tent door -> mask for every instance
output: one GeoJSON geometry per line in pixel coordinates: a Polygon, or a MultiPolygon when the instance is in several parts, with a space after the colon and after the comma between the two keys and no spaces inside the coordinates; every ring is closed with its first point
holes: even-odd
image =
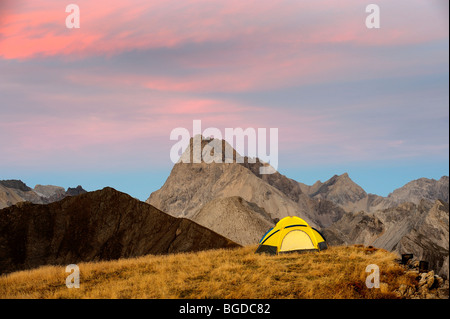
{"type": "Polygon", "coordinates": [[[308,234],[307,235],[304,231],[298,230],[293,230],[288,233],[285,236],[282,241],[281,247],[280,248],[280,252],[285,251],[297,250],[310,249],[315,249],[311,239],[308,234]]]}

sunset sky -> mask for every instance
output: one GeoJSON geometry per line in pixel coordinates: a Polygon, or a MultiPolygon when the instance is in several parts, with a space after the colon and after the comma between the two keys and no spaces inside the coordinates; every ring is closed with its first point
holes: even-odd
{"type": "Polygon", "coordinates": [[[192,120],[202,120],[202,128],[279,128],[279,172],[307,185],[345,172],[366,191],[384,196],[409,181],[420,177],[437,178],[449,174],[449,66],[448,1],[440,0],[313,1],[287,0],[112,0],[106,1],[78,0],[0,1],[0,179],[21,179],[33,188],[35,184],[49,184],[70,187],[81,185],[88,191],[110,186],[144,200],[164,183],[171,170],[170,149],[175,142],[168,139],[173,128],[182,127],[192,130],[192,120]],[[365,7],[374,2],[380,7],[380,29],[367,29],[365,7]],[[81,28],[67,29],[65,7],[71,3],[79,5],[81,28]]]}

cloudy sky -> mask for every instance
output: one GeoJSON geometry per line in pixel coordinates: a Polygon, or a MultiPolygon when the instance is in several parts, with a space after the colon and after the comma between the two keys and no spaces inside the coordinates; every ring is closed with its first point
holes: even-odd
{"type": "Polygon", "coordinates": [[[380,10],[380,29],[366,28],[366,6],[372,2],[323,0],[144,0],[74,1],[46,0],[36,1],[0,0],[0,179],[21,179],[33,188],[35,184],[51,184],[67,187],[81,185],[88,191],[110,186],[144,200],[164,183],[171,170],[170,149],[175,142],[168,139],[173,128],[182,127],[192,130],[192,120],[201,119],[203,128],[279,128],[279,172],[307,184],[346,172],[368,192],[385,195],[409,181],[421,177],[438,178],[449,173],[449,69],[448,1],[377,0],[380,10]],[[80,29],[67,29],[65,8],[72,2],[80,7],[80,29]]]}

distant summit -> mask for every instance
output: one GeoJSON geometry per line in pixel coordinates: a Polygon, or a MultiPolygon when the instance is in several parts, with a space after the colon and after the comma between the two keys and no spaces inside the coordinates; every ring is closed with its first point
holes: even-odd
{"type": "Polygon", "coordinates": [[[388,200],[389,199],[397,203],[408,201],[418,204],[420,200],[424,199],[432,201],[437,200],[441,200],[448,203],[449,201],[449,176],[442,176],[439,180],[424,178],[417,179],[412,181],[408,183],[402,187],[395,190],[388,195],[388,200]]]}
{"type": "Polygon", "coordinates": [[[367,196],[367,194],[361,187],[351,180],[348,174],[345,173],[339,176],[335,175],[327,181],[323,183],[319,181],[312,186],[303,186],[302,188],[310,197],[330,200],[334,203],[340,205],[344,205],[349,202],[353,203],[358,201],[367,196]]]}
{"type": "Polygon", "coordinates": [[[20,180],[0,180],[0,185],[5,186],[3,187],[19,190],[24,192],[32,190],[25,183],[20,180]]]}
{"type": "Polygon", "coordinates": [[[323,183],[318,181],[312,186],[301,184],[302,191],[312,198],[319,199],[326,199],[341,207],[346,211],[351,212],[358,212],[360,211],[371,212],[394,207],[402,203],[409,202],[418,204],[423,200],[427,200],[433,203],[436,199],[449,203],[449,176],[443,176],[438,180],[425,178],[421,178],[410,182],[403,186],[395,190],[386,197],[379,196],[374,194],[368,194],[347,175],[349,174],[345,173],[341,175],[335,175],[327,181],[323,183]]]}
{"type": "Polygon", "coordinates": [[[66,192],[65,191],[66,196],[76,196],[82,194],[87,193],[87,191],[83,189],[79,184],[76,188],[71,188],[69,187],[66,192]]]}
{"type": "Polygon", "coordinates": [[[67,191],[62,187],[50,185],[43,185],[37,184],[34,189],[28,187],[25,183],[20,180],[0,180],[0,209],[22,202],[26,201],[37,204],[46,204],[58,201],[68,196],[76,196],[87,192],[80,186],[73,188],[68,188],[67,191]]]}

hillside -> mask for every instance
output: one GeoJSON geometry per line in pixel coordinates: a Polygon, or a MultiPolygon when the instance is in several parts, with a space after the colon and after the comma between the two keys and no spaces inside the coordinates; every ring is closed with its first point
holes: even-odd
{"type": "Polygon", "coordinates": [[[175,298],[200,299],[206,298],[223,299],[316,299],[403,298],[448,298],[448,289],[437,288],[441,280],[431,274],[425,274],[431,281],[422,282],[419,273],[405,268],[396,263],[394,254],[373,248],[355,247],[335,247],[319,253],[291,254],[276,256],[254,254],[255,246],[226,250],[222,249],[191,253],[185,253],[162,256],[147,256],[116,261],[78,264],[80,271],[80,289],[68,289],[65,284],[67,274],[64,267],[46,266],[35,270],[18,272],[7,275],[0,276],[0,297],[5,298],[175,298]],[[377,264],[380,270],[380,288],[367,288],[365,284],[368,275],[365,271],[368,264],[377,264]]]}
{"type": "Polygon", "coordinates": [[[275,225],[274,221],[270,217],[265,210],[254,204],[246,201],[240,197],[236,196],[235,197],[217,198],[204,205],[191,219],[199,224],[208,228],[241,245],[255,245],[267,231],[275,225]]]}
{"type": "Polygon", "coordinates": [[[430,267],[448,278],[449,238],[449,207],[447,203],[438,200],[433,203],[423,200],[418,204],[404,203],[397,206],[372,213],[361,212],[357,213],[347,213],[337,222],[328,228],[324,229],[323,232],[329,243],[333,245],[345,245],[358,244],[369,245],[400,253],[413,253],[417,260],[425,260],[430,263],[430,267]]]}
{"type": "Polygon", "coordinates": [[[67,264],[98,260],[107,260],[132,257],[150,254],[162,254],[239,246],[233,242],[204,227],[186,219],[173,217],[147,204],[111,188],[101,190],[72,197],[67,197],[60,201],[45,205],[22,203],[0,210],[0,273],[32,268],[47,264],[67,264]]]}

